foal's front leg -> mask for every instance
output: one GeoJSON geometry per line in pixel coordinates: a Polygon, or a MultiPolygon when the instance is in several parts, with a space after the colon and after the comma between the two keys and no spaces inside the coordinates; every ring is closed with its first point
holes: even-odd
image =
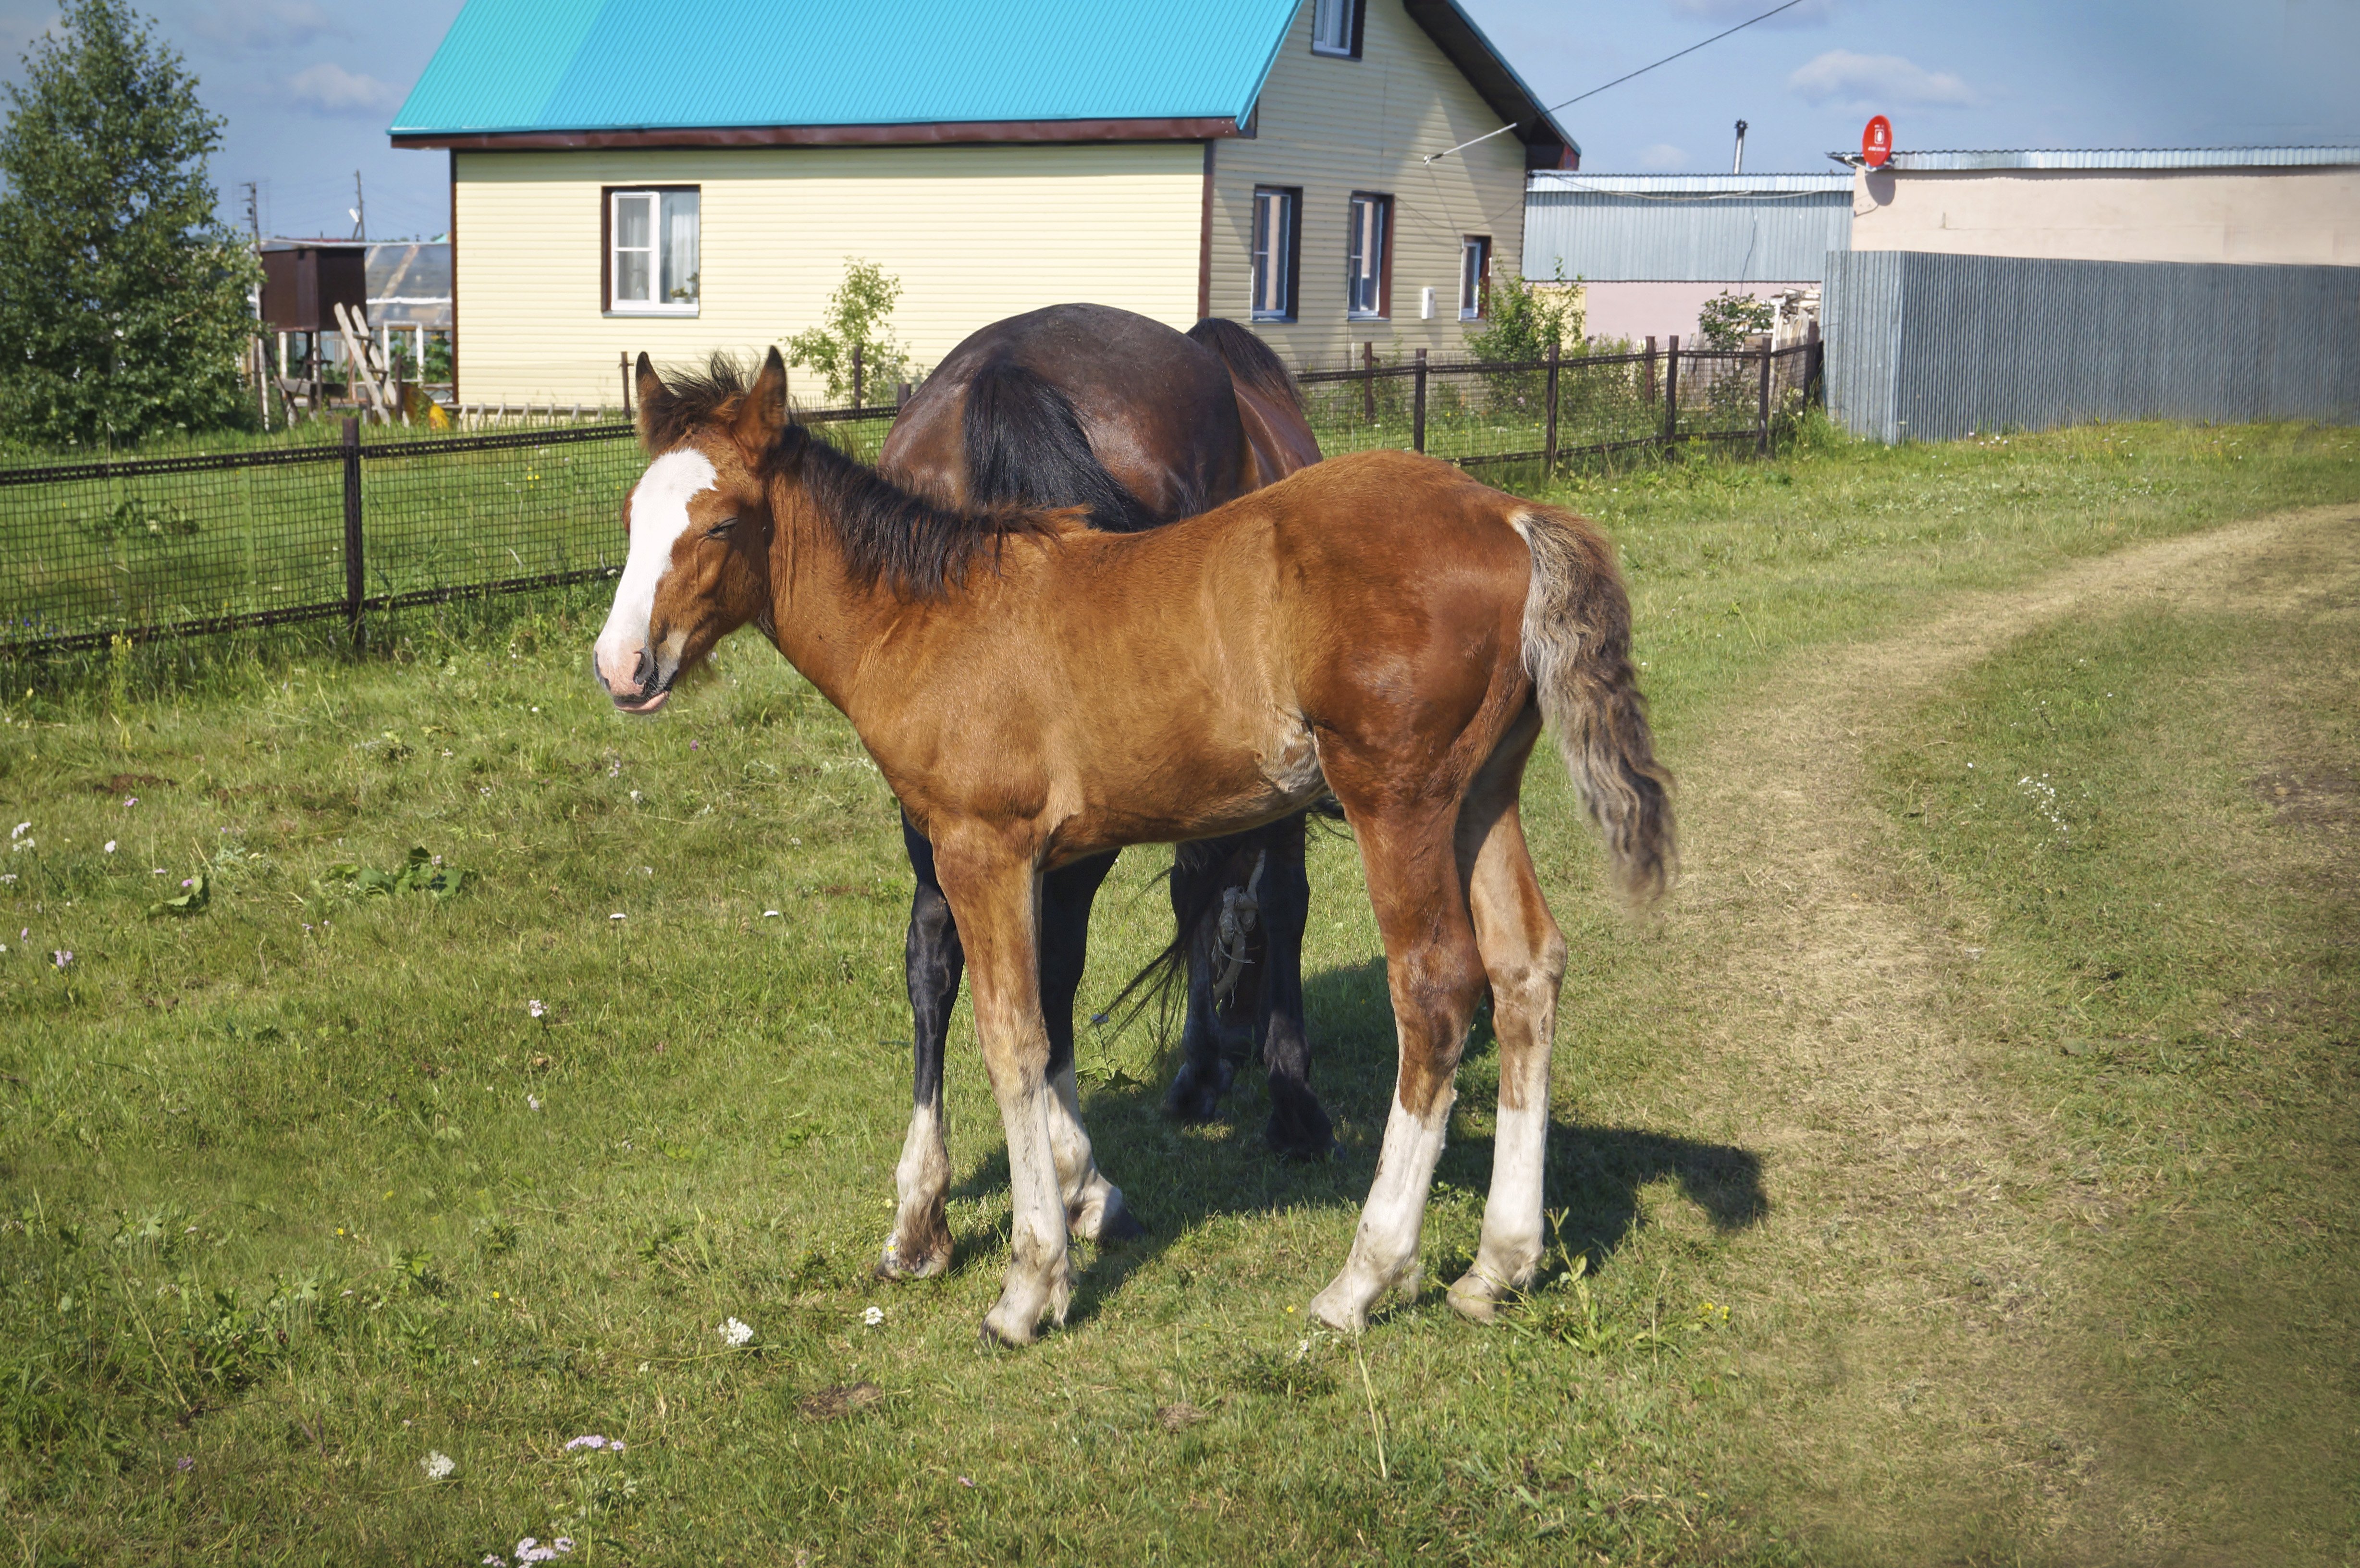
{"type": "Polygon", "coordinates": [[[954,832],[936,844],[936,869],[956,914],[967,953],[974,1008],[988,1074],[1002,1116],[1008,1149],[1012,1203],[1011,1257],[1000,1296],[984,1321],[985,1336],[1011,1345],[1032,1343],[1045,1314],[1063,1324],[1072,1288],[1066,1212],[1051,1127],[1064,1114],[1046,1073],[1051,1048],[1041,1004],[1035,942],[1040,887],[1031,857],[987,828],[954,832]]]}
{"type": "Polygon", "coordinates": [[[925,1278],[944,1273],[950,1261],[953,1243],[945,1216],[949,1169],[945,1139],[943,1075],[949,1018],[956,998],[965,961],[960,936],[936,875],[933,847],[904,813],[901,827],[916,884],[905,946],[906,973],[912,1016],[913,1110],[896,1174],[898,1201],[895,1223],[877,1266],[878,1276],[887,1279],[925,1278]]]}

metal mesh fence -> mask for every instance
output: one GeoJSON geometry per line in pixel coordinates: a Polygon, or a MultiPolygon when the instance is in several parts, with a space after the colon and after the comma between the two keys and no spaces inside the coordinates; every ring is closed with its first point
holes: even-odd
{"type": "Polygon", "coordinates": [[[1753,442],[1762,450],[1798,416],[1818,372],[1818,343],[1775,351],[1683,348],[1502,363],[1414,360],[1297,374],[1299,394],[1326,454],[1379,448],[1418,450],[1476,470],[1491,464],[1547,463],[1584,455],[1706,441],[1753,442]]]}
{"type": "MultiPolygon", "coordinates": [[[[629,424],[558,424],[447,437],[362,440],[351,424],[341,445],[317,442],[238,452],[0,469],[0,652],[100,647],[118,634],[141,640],[344,615],[358,631],[368,610],[591,580],[619,572],[626,543],[618,509],[642,462],[629,424]]],[[[1392,447],[1426,451],[1474,470],[1701,441],[1768,444],[1777,428],[1798,414],[1818,363],[1817,344],[1775,352],[1666,351],[1503,364],[1412,362],[1298,375],[1298,388],[1325,453],[1392,447]]],[[[873,463],[895,413],[890,408],[802,413],[853,455],[873,463]]]]}

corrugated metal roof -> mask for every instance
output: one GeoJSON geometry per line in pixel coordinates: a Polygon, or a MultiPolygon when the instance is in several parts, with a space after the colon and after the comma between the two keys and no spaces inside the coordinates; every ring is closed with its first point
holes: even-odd
{"type": "Polygon", "coordinates": [[[1528,175],[1528,191],[1585,191],[1596,193],[1636,197],[1724,194],[1745,196],[1792,194],[1850,191],[1852,177],[1849,173],[1677,174],[1623,174],[1544,170],[1528,175]]]}
{"type": "Polygon", "coordinates": [[[1543,172],[1528,176],[1523,261],[1524,277],[1544,279],[1558,275],[1595,281],[1713,282],[1808,281],[1820,278],[1827,251],[1851,248],[1851,175],[1611,176],[1543,172]]]}
{"type": "MultiPolygon", "coordinates": [[[[2360,147],[2316,146],[2174,148],[2088,149],[1972,149],[1895,152],[1887,167],[1903,171],[2043,169],[2123,170],[2340,166],[2360,165],[2360,147]]],[[[1857,162],[1858,154],[1840,152],[1828,155],[1840,161],[1857,162]]]]}
{"type": "Polygon", "coordinates": [[[690,8],[633,0],[468,0],[390,128],[392,136],[545,131],[1247,116],[1301,0],[1189,0],[1185,5],[1134,0],[899,0],[890,7],[850,0],[706,0],[690,8]]]}

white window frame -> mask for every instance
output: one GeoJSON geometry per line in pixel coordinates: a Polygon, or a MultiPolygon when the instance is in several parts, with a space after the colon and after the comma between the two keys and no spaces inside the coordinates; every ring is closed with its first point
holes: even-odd
{"type": "Polygon", "coordinates": [[[701,187],[662,187],[617,188],[606,191],[607,208],[606,301],[608,313],[617,315],[694,317],[701,312],[702,210],[701,187]],[[696,199],[696,267],[690,276],[698,280],[697,296],[683,300],[653,297],[662,289],[664,238],[663,232],[664,197],[686,194],[696,199]],[[649,299],[628,299],[623,293],[622,203],[639,201],[649,204],[648,225],[650,243],[646,248],[631,247],[634,253],[646,255],[649,299]]]}
{"type": "Polygon", "coordinates": [[[1492,239],[1487,235],[1467,235],[1462,237],[1459,315],[1461,321],[1483,320],[1488,305],[1488,287],[1492,239]]]}
{"type": "Polygon", "coordinates": [[[1301,191],[1289,188],[1258,187],[1253,191],[1254,210],[1250,263],[1250,318],[1256,321],[1290,321],[1296,320],[1296,263],[1301,210],[1301,191]]]}
{"type": "Polygon", "coordinates": [[[1348,204],[1347,319],[1354,321],[1381,321],[1389,319],[1385,268],[1391,240],[1391,197],[1383,193],[1353,192],[1348,204]],[[1360,303],[1362,281],[1367,283],[1371,302],[1365,309],[1360,303]]]}
{"type": "Polygon", "coordinates": [[[1312,52],[1331,58],[1358,59],[1361,53],[1356,43],[1360,31],[1362,0],[1312,0],[1312,52]]]}

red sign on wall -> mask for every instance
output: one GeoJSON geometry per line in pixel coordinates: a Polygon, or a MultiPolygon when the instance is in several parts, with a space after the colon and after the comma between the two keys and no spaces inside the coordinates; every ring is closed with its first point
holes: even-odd
{"type": "Polygon", "coordinates": [[[1862,158],[1870,168],[1882,168],[1887,163],[1892,152],[1892,126],[1886,116],[1879,114],[1869,120],[1864,129],[1862,143],[1862,158]]]}

